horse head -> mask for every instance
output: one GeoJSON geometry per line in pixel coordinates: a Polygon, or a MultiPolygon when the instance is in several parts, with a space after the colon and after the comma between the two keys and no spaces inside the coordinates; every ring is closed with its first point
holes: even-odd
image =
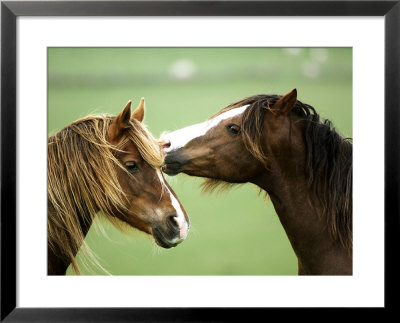
{"type": "Polygon", "coordinates": [[[118,180],[126,197],[126,209],[120,213],[117,209],[114,214],[117,218],[140,230],[153,235],[155,240],[160,247],[169,248],[175,246],[186,238],[189,227],[189,221],[186,213],[173,190],[164,179],[159,163],[160,156],[143,158],[152,155],[148,153],[150,145],[160,152],[160,149],[150,136],[141,125],[144,117],[144,99],[141,100],[139,105],[131,115],[131,100],[113,121],[108,130],[108,140],[115,148],[115,156],[119,160],[121,167],[117,167],[118,180]]]}
{"type": "Polygon", "coordinates": [[[250,100],[245,99],[226,107],[206,121],[179,130],[164,134],[161,140],[165,157],[164,172],[170,175],[175,175],[181,172],[194,176],[199,176],[232,183],[242,183],[250,181],[256,178],[267,169],[272,167],[273,157],[282,152],[284,137],[288,138],[289,128],[288,114],[296,101],[296,90],[293,91],[282,97],[273,104],[269,105],[259,105],[257,110],[248,108],[254,103],[250,100]],[[270,117],[266,118],[267,113],[270,117]]]}

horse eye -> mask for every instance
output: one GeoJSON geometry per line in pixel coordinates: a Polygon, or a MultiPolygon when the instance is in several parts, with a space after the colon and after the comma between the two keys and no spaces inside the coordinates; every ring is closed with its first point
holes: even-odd
{"type": "Polygon", "coordinates": [[[132,173],[139,171],[139,168],[136,162],[134,161],[129,161],[124,164],[127,170],[132,173]]]}
{"type": "Polygon", "coordinates": [[[227,129],[230,134],[235,135],[235,136],[240,134],[240,127],[238,125],[234,124],[230,124],[226,126],[227,129]]]}

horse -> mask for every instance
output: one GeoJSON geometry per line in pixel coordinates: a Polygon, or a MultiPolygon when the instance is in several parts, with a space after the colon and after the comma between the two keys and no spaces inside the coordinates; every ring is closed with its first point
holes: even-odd
{"type": "Polygon", "coordinates": [[[212,191],[221,183],[228,187],[233,184],[249,182],[256,185],[269,196],[298,260],[298,275],[352,275],[352,139],[341,136],[335,129],[329,119],[322,120],[314,108],[297,100],[297,90],[295,89],[285,95],[265,94],[251,96],[229,105],[213,116],[205,122],[164,134],[160,138],[165,156],[163,171],[170,176],[180,173],[206,178],[203,189],[212,191]]]}
{"type": "Polygon", "coordinates": [[[135,228],[153,236],[156,243],[163,248],[175,247],[186,238],[189,228],[189,220],[185,210],[174,192],[164,179],[161,169],[163,161],[163,155],[159,144],[142,123],[144,116],[144,98],[131,115],[131,100],[127,103],[124,109],[116,116],[104,114],[87,116],[72,123],[48,138],[48,260],[48,275],[65,275],[70,263],[77,274],[82,274],[75,258],[79,249],[82,253],[84,261],[100,265],[84,240],[87,233],[99,211],[119,229],[124,227],[135,228]]]}

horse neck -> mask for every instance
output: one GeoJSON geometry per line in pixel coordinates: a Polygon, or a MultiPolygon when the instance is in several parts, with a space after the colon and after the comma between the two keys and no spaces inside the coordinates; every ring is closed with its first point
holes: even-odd
{"type": "MultiPolygon", "coordinates": [[[[61,250],[61,246],[56,246],[56,250],[54,251],[49,247],[50,245],[48,241],[48,275],[65,275],[68,267],[71,263],[71,259],[65,259],[65,257],[60,257],[60,255],[65,254],[61,250]]],[[[77,216],[79,223],[81,231],[85,238],[92,224],[92,218],[89,216],[84,217],[81,213],[77,213],[77,216]]],[[[49,201],[48,204],[48,217],[50,218],[56,216],[56,211],[53,206],[49,201]]],[[[74,251],[72,257],[76,257],[76,255],[80,248],[74,251]]],[[[67,236],[67,240],[71,233],[64,231],[67,236]]],[[[49,235],[47,239],[50,239],[49,235]]]]}
{"type": "Polygon", "coordinates": [[[266,171],[253,182],[268,193],[270,197],[281,223],[298,258],[299,266],[299,274],[351,274],[351,257],[345,249],[336,241],[332,238],[327,228],[327,221],[320,216],[320,208],[317,201],[314,201],[305,174],[303,164],[298,160],[305,160],[286,155],[281,163],[278,159],[272,163],[271,170],[266,171]],[[290,173],[283,171],[283,169],[287,169],[288,160],[293,162],[290,173]],[[310,202],[315,203],[313,208],[310,202]]]}

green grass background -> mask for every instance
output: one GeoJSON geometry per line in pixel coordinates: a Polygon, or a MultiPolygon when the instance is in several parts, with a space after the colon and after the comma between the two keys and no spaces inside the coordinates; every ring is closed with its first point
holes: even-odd
{"type": "MultiPolygon", "coordinates": [[[[143,96],[146,100],[145,123],[156,138],[164,131],[171,131],[195,123],[203,121],[230,103],[251,95],[266,93],[284,94],[297,87],[298,99],[315,107],[323,117],[331,119],[339,132],[348,137],[352,137],[352,50],[348,48],[304,48],[294,49],[272,48],[48,48],[48,133],[52,134],[77,119],[93,113],[118,113],[131,98],[136,105],[143,96]]],[[[251,184],[245,184],[219,194],[202,194],[200,190],[201,179],[182,175],[166,178],[179,197],[191,220],[191,229],[186,240],[176,248],[166,250],[157,246],[151,237],[136,230],[123,234],[103,220],[107,236],[91,228],[86,240],[98,256],[101,263],[112,275],[297,275],[297,260],[270,201],[251,184]]],[[[105,274],[97,268],[82,266],[82,272],[87,275],[105,274]]],[[[70,267],[66,274],[74,275],[70,267]]]]}

